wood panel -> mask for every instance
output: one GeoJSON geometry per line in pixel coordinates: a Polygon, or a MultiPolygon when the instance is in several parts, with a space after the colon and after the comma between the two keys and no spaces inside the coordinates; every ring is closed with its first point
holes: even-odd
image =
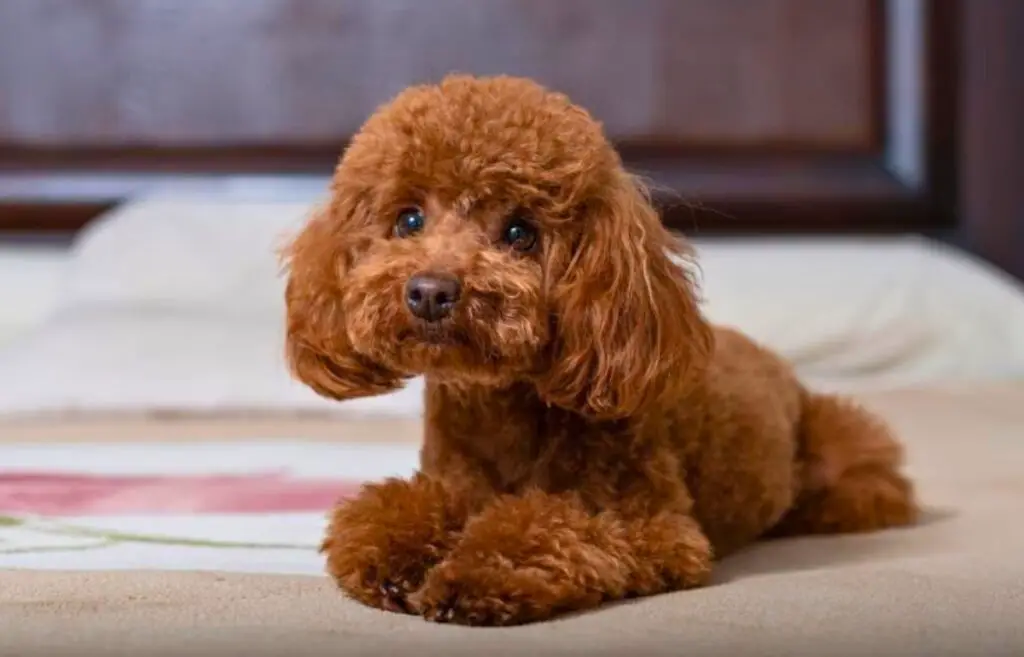
{"type": "Polygon", "coordinates": [[[526,75],[565,91],[601,118],[614,139],[627,142],[748,146],[779,144],[836,149],[865,148],[871,144],[869,4],[863,0],[629,0],[387,0],[222,0],[200,3],[171,0],[5,0],[0,7],[0,85],[6,92],[0,119],[0,141],[18,145],[77,146],[123,144],[210,145],[342,143],[377,105],[408,85],[436,79],[451,71],[526,75]]]}
{"type": "Polygon", "coordinates": [[[961,222],[957,236],[962,244],[1024,281],[1024,74],[1024,3],[1019,0],[970,0],[963,7],[963,69],[960,99],[964,121],[959,143],[960,214],[961,222]]]}
{"type": "Polygon", "coordinates": [[[874,106],[872,68],[878,24],[873,24],[873,2],[861,0],[714,0],[667,0],[661,4],[656,38],[651,42],[656,51],[657,118],[654,135],[683,135],[687,142],[713,146],[796,148],[865,151],[880,145],[874,106]]]}
{"type": "Polygon", "coordinates": [[[243,183],[282,189],[301,178],[304,186],[327,175],[347,137],[376,105],[409,83],[438,78],[450,70],[528,75],[567,92],[603,119],[631,167],[659,188],[666,222],[685,229],[710,232],[938,229],[952,224],[955,75],[950,72],[954,0],[434,0],[224,0],[195,4],[172,0],[2,0],[0,9],[0,226],[34,226],[46,215],[63,229],[133,195],[180,184],[236,192],[243,183]],[[255,182],[242,174],[267,174],[255,182]]]}

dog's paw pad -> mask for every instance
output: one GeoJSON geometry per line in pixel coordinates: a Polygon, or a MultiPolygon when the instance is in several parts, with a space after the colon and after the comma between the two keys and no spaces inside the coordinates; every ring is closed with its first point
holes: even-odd
{"type": "Polygon", "coordinates": [[[475,597],[470,592],[459,591],[454,587],[446,587],[443,591],[437,591],[429,600],[419,599],[421,612],[425,619],[432,622],[444,624],[455,624],[475,626],[496,626],[516,624],[516,606],[498,597],[475,597]]]}
{"type": "Polygon", "coordinates": [[[445,624],[454,622],[456,619],[456,602],[453,598],[439,604],[427,612],[426,618],[433,622],[445,624]]]}
{"type": "Polygon", "coordinates": [[[382,607],[388,611],[408,614],[413,612],[408,601],[408,596],[410,592],[410,587],[403,583],[397,583],[391,580],[385,580],[379,585],[379,590],[382,602],[382,607]]]}

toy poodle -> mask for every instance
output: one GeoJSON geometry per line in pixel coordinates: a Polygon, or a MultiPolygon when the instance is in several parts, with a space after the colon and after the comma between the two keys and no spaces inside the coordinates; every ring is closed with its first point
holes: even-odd
{"type": "Polygon", "coordinates": [[[782,359],[734,330],[711,326],[701,314],[687,245],[664,228],[643,187],[626,170],[598,121],[566,97],[523,78],[454,75],[435,85],[410,87],[373,114],[354,137],[335,170],[330,197],[286,248],[287,359],[294,376],[324,397],[341,400],[393,391],[413,376],[425,375],[425,429],[418,473],[369,484],[334,508],[322,547],[329,573],[347,595],[367,605],[437,621],[476,625],[521,625],[623,599],[697,587],[708,583],[715,561],[762,537],[876,530],[913,523],[918,512],[911,483],[900,472],[902,450],[884,423],[851,401],[808,391],[782,359]]]}

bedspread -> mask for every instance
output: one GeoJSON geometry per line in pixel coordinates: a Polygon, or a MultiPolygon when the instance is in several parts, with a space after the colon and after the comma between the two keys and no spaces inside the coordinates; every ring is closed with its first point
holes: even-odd
{"type": "Polygon", "coordinates": [[[0,425],[0,654],[242,654],[343,655],[413,652],[418,655],[545,654],[730,655],[1024,655],[1024,426],[1024,384],[892,391],[863,395],[864,402],[886,416],[906,441],[911,471],[928,511],[919,527],[870,535],[797,539],[759,544],[719,563],[714,583],[707,588],[643,599],[534,626],[485,630],[431,624],[416,618],[367,609],[342,597],[324,577],[316,550],[327,506],[366,479],[410,472],[417,462],[417,421],[202,418],[91,420],[0,425]]]}

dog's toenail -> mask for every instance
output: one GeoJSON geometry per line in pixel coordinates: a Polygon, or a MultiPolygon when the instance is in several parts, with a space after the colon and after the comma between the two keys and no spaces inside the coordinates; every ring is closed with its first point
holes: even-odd
{"type": "Polygon", "coordinates": [[[389,580],[385,580],[380,586],[380,591],[383,596],[385,606],[391,611],[408,613],[408,607],[404,598],[404,592],[399,587],[389,580]]]}

